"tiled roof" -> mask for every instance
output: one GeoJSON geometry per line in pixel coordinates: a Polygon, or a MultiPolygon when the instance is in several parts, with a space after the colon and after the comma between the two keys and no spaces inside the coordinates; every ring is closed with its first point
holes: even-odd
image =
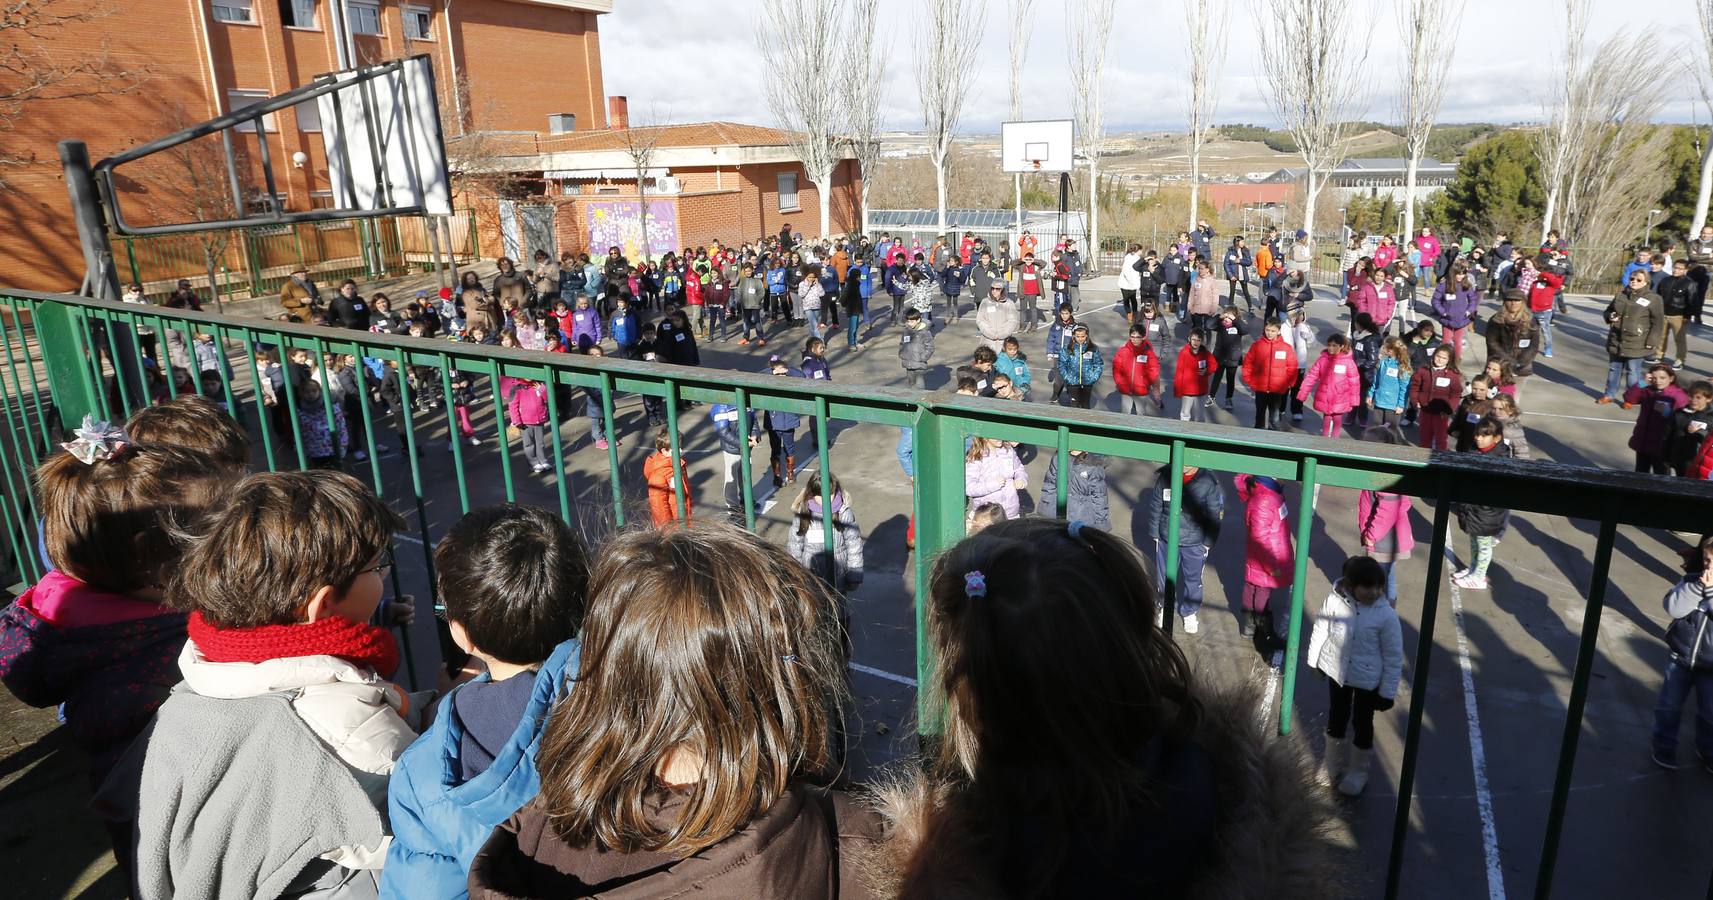
{"type": "MultiPolygon", "coordinates": [[[[637,136],[658,136],[657,147],[773,146],[785,146],[788,142],[786,133],[778,129],[751,124],[717,121],[713,122],[660,126],[636,126],[629,130],[637,136]]],[[[626,150],[630,145],[626,130],[605,129],[562,134],[518,133],[496,133],[485,135],[485,139],[498,155],[528,155],[559,152],[605,152],[626,150]]]]}

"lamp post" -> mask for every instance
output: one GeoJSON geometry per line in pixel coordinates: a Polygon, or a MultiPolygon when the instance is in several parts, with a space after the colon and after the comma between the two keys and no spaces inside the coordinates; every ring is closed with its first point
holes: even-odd
{"type": "Polygon", "coordinates": [[[1651,229],[1653,224],[1654,218],[1662,213],[1662,210],[1656,209],[1651,209],[1648,214],[1644,240],[1644,246],[1651,246],[1651,229]]]}
{"type": "Polygon", "coordinates": [[[1347,209],[1342,207],[1338,210],[1341,214],[1341,227],[1340,238],[1342,243],[1348,243],[1349,237],[1349,231],[1347,223],[1347,209]]]}

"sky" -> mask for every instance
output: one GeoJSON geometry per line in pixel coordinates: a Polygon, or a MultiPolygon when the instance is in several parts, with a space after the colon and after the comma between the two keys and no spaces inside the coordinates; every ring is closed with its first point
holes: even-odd
{"type": "MultiPolygon", "coordinates": [[[[616,0],[613,12],[600,18],[605,91],[629,97],[633,122],[643,122],[650,115],[679,122],[726,120],[771,124],[762,93],[764,69],[754,34],[763,0],[616,0]]],[[[1542,120],[1541,105],[1558,68],[1564,40],[1562,3],[1545,0],[1468,0],[1438,121],[1516,123],[1542,120]]],[[[1183,129],[1187,83],[1181,6],[1168,0],[1120,0],[1105,67],[1103,104],[1108,132],[1183,129]]],[[[1063,17],[1072,0],[1037,0],[1025,74],[1024,119],[1069,118],[1069,77],[1063,17]]],[[[1215,122],[1276,125],[1261,76],[1254,0],[1232,0],[1226,60],[1215,122]]],[[[1675,0],[1659,3],[1593,0],[1589,49],[1621,27],[1658,34],[1661,50],[1693,61],[1690,41],[1699,35],[1692,4],[1675,0]]],[[[982,52],[961,131],[993,134],[1008,116],[1007,0],[988,0],[987,22],[981,31],[982,52]]],[[[915,97],[910,30],[920,19],[921,0],[882,0],[881,43],[888,47],[885,129],[913,131],[922,127],[915,97]]],[[[1355,0],[1371,17],[1361,28],[1373,34],[1368,63],[1374,83],[1363,119],[1396,120],[1399,34],[1393,0],[1355,0]]],[[[1708,121],[1687,68],[1673,85],[1660,119],[1673,122],[1708,121]]]]}

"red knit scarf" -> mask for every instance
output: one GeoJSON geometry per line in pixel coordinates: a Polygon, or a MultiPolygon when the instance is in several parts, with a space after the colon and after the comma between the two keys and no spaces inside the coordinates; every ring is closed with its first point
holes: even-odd
{"type": "Polygon", "coordinates": [[[191,612],[188,622],[188,635],[208,661],[223,663],[232,662],[259,663],[275,659],[322,655],[333,656],[360,667],[366,667],[384,676],[392,675],[399,666],[399,652],[393,633],[382,627],[354,622],[341,616],[333,616],[313,623],[286,625],[271,625],[239,629],[224,629],[211,624],[198,612],[191,612]]]}

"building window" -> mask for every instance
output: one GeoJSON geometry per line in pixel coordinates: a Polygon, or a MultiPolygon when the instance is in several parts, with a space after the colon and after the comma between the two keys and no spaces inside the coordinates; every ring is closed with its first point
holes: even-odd
{"type": "Polygon", "coordinates": [[[378,2],[362,2],[356,0],[347,4],[348,29],[355,34],[382,35],[380,8],[378,2]]]}
{"type": "Polygon", "coordinates": [[[402,6],[402,15],[406,37],[415,40],[433,40],[432,19],[432,11],[429,7],[410,5],[402,6]]]}
{"type": "Polygon", "coordinates": [[[290,27],[304,29],[319,29],[316,14],[316,0],[279,0],[281,18],[290,27]]]}
{"type": "Polygon", "coordinates": [[[212,8],[214,19],[221,22],[254,24],[254,17],[252,7],[252,0],[214,0],[212,8]]]}
{"type": "MultiPolygon", "coordinates": [[[[228,112],[237,112],[245,107],[267,100],[269,96],[268,91],[260,90],[232,89],[227,91],[228,112]]],[[[278,131],[274,115],[270,113],[263,117],[263,127],[268,132],[278,131]]],[[[242,133],[255,133],[254,122],[250,121],[236,125],[235,130],[242,133]]]]}
{"type": "Polygon", "coordinates": [[[316,191],[311,191],[309,195],[310,203],[311,210],[324,210],[333,208],[333,196],[331,190],[320,190],[316,191]]]}
{"type": "Polygon", "coordinates": [[[317,101],[311,100],[297,104],[293,109],[299,130],[305,132],[319,132],[323,130],[319,114],[319,107],[317,101]]]}
{"type": "MultiPolygon", "coordinates": [[[[253,194],[246,204],[246,214],[251,215],[265,215],[279,212],[285,208],[285,196],[280,194],[268,195],[258,192],[253,194]]],[[[289,230],[289,226],[266,226],[270,228],[280,228],[280,233],[289,230]]],[[[265,233],[277,233],[271,231],[265,233]]]]}
{"type": "Polygon", "coordinates": [[[779,198],[779,211],[784,212],[794,212],[800,210],[798,190],[798,174],[793,172],[779,173],[777,181],[779,198]]]}

